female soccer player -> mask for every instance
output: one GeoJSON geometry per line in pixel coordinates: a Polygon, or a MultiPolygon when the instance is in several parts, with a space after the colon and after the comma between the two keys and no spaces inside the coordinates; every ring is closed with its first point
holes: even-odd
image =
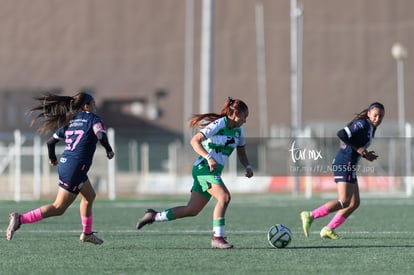
{"type": "Polygon", "coordinates": [[[14,234],[22,224],[37,222],[49,217],[62,215],[80,193],[81,197],[80,212],[83,231],[80,236],[80,241],[95,244],[102,244],[103,240],[94,235],[92,229],[93,218],[92,213],[92,207],[96,194],[88,178],[87,173],[91,165],[98,139],[105,149],[107,158],[112,160],[114,153],[108,141],[105,129],[102,120],[96,114],[96,107],[94,99],[91,95],[81,92],[72,97],[49,94],[36,98],[41,103],[30,111],[40,111],[40,114],[35,117],[32,124],[38,119],[45,118],[37,130],[41,133],[49,133],[56,130],[47,142],[49,159],[49,163],[53,166],[58,166],[59,182],[59,189],[55,201],[51,204],[45,205],[23,214],[12,212],[9,216],[9,225],[6,231],[6,239],[11,240],[14,234]],[[62,139],[67,144],[58,164],[55,152],[55,144],[62,139]]]}
{"type": "Polygon", "coordinates": [[[212,248],[227,249],[233,248],[233,245],[229,243],[225,240],[225,214],[231,198],[230,194],[221,177],[221,173],[226,162],[231,153],[236,149],[239,160],[246,170],[245,176],[249,178],[253,176],[253,171],[246,154],[245,147],[245,138],[242,126],[245,123],[249,113],[247,105],[243,101],[236,99],[228,98],[225,102],[220,114],[213,113],[201,114],[195,114],[189,124],[192,127],[199,126],[204,127],[192,137],[191,144],[194,150],[199,156],[193,165],[192,174],[194,180],[189,201],[186,206],[178,206],[162,211],[158,212],[152,209],[147,209],[144,215],[137,223],[137,229],[140,229],[147,224],[151,224],[154,222],[169,221],[181,218],[195,216],[204,208],[213,196],[217,201],[213,214],[213,234],[211,244],[212,248]]]}
{"type": "Polygon", "coordinates": [[[323,227],[320,233],[321,238],[337,239],[341,238],[333,231],[345,222],[348,217],[359,207],[360,201],[359,190],[356,172],[358,163],[361,157],[373,162],[378,157],[374,151],[368,151],[367,149],[371,143],[377,128],[381,123],[385,113],[383,104],[376,102],[371,104],[368,108],[359,113],[347,126],[338,131],[337,135],[343,143],[342,144],[333,162],[334,179],[337,185],[338,196],[338,200],[332,200],[310,212],[306,211],[301,212],[301,219],[304,233],[307,238],[309,229],[314,219],[319,219],[335,211],[336,213],[327,226],[323,227]]]}

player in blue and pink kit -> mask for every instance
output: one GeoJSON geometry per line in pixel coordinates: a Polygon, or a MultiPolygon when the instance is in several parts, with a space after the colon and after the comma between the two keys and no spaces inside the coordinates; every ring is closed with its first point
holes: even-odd
{"type": "Polygon", "coordinates": [[[374,161],[378,156],[372,151],[367,150],[374,136],[375,131],[381,123],[385,113],[384,106],[380,103],[376,102],[371,104],[368,108],[359,113],[347,126],[338,131],[337,135],[342,142],[341,146],[333,162],[332,167],[334,174],[334,180],[337,184],[338,196],[338,200],[333,200],[311,211],[304,211],[300,213],[304,233],[307,238],[309,234],[309,229],[314,219],[318,219],[324,217],[333,212],[337,212],[327,226],[323,227],[320,233],[321,238],[339,239],[339,236],[333,231],[345,222],[348,217],[359,207],[360,200],[358,183],[356,173],[358,169],[357,165],[362,156],[369,161],[374,161]]]}
{"type": "Polygon", "coordinates": [[[47,133],[57,129],[51,138],[47,141],[49,161],[52,166],[58,166],[59,182],[59,189],[54,203],[45,205],[23,214],[14,212],[9,215],[10,222],[6,232],[6,239],[11,240],[15,231],[19,229],[22,224],[37,222],[49,217],[62,215],[73,202],[79,193],[81,197],[80,212],[83,231],[80,237],[80,241],[96,244],[102,244],[103,240],[95,236],[92,231],[93,218],[92,213],[92,207],[96,194],[88,178],[87,173],[92,163],[97,141],[105,148],[108,160],[114,158],[114,153],[108,141],[104,125],[100,117],[96,115],[96,106],[93,97],[86,93],[79,93],[73,97],[48,94],[38,98],[40,105],[30,110],[42,112],[32,122],[40,118],[45,118],[38,130],[41,133],[47,133]],[[65,149],[58,162],[55,152],[55,144],[61,140],[65,142],[65,149]]]}

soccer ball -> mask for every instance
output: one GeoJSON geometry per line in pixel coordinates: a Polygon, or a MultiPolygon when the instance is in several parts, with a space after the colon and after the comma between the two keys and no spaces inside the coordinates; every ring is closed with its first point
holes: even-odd
{"type": "Polygon", "coordinates": [[[270,228],[267,235],[270,245],[276,248],[284,248],[288,246],[292,239],[292,233],[290,229],[285,225],[281,224],[276,224],[270,228]]]}

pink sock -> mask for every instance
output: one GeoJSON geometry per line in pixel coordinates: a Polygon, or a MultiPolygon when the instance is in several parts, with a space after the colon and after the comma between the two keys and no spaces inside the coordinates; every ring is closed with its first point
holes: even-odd
{"type": "Polygon", "coordinates": [[[21,215],[20,218],[20,220],[21,224],[32,223],[40,221],[43,219],[40,209],[41,208],[38,208],[21,215]]]}
{"type": "Polygon", "coordinates": [[[81,215],[81,219],[83,231],[84,233],[88,234],[92,233],[92,226],[93,220],[93,216],[86,217],[82,216],[81,215]]]}
{"type": "Polygon", "coordinates": [[[346,218],[345,218],[339,214],[337,213],[332,219],[327,226],[328,228],[333,229],[337,228],[338,227],[346,221],[346,218]]]}
{"type": "Polygon", "coordinates": [[[328,208],[324,205],[323,205],[318,208],[312,211],[312,215],[314,219],[320,218],[325,216],[329,214],[330,212],[328,208]]]}

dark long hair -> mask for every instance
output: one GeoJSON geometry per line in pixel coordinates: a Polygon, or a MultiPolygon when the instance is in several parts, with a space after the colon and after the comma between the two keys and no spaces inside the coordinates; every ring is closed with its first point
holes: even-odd
{"type": "Polygon", "coordinates": [[[34,98],[38,103],[38,105],[29,110],[29,114],[33,114],[35,112],[40,112],[31,120],[31,127],[39,120],[43,120],[39,126],[37,127],[37,131],[42,134],[46,134],[52,132],[57,129],[63,126],[68,124],[73,115],[78,113],[82,111],[85,104],[89,104],[94,98],[88,93],[81,92],[73,96],[62,96],[50,93],[47,93],[40,96],[34,98]]]}
{"type": "MultiPolygon", "coordinates": [[[[375,102],[371,104],[370,103],[369,107],[356,114],[355,115],[354,119],[350,122],[349,121],[348,126],[355,122],[356,121],[361,119],[365,120],[368,119],[368,111],[369,111],[375,108],[378,108],[384,112],[385,112],[385,108],[383,104],[378,102],[375,102]]],[[[375,126],[373,135],[375,134],[376,128],[375,126]]]]}
{"type": "Polygon", "coordinates": [[[190,128],[191,127],[197,127],[195,126],[203,127],[207,125],[213,121],[225,116],[229,116],[233,115],[234,112],[248,112],[248,107],[242,100],[229,97],[228,97],[224,104],[220,113],[220,114],[215,113],[197,114],[193,114],[192,119],[189,123],[190,128]]]}

